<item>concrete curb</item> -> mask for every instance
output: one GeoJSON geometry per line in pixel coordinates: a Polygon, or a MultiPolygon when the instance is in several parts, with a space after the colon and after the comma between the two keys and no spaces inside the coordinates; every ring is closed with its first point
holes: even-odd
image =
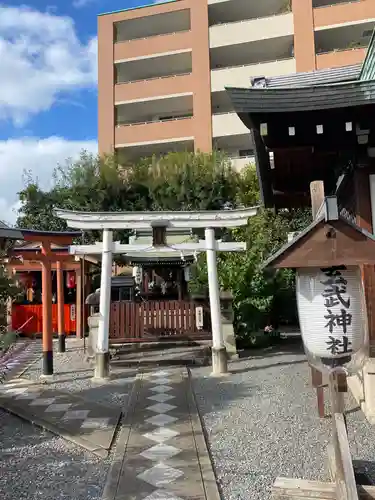
{"type": "Polygon", "coordinates": [[[126,454],[129,438],[131,433],[133,416],[140,392],[140,388],[142,381],[142,375],[138,374],[134,383],[129,397],[127,401],[127,406],[123,413],[124,417],[122,423],[122,427],[118,439],[113,457],[106,479],[101,500],[115,500],[123,464],[126,454]]]}
{"type": "Polygon", "coordinates": [[[192,432],[196,447],[201,473],[202,482],[205,492],[206,500],[221,500],[221,496],[219,487],[212,461],[204,428],[203,421],[200,414],[195,395],[192,380],[192,376],[190,371],[187,367],[184,376],[187,386],[186,392],[191,418],[192,432]]]}

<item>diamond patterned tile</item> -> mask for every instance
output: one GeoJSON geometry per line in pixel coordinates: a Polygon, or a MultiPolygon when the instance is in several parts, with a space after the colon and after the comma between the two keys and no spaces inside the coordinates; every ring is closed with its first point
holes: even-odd
{"type": "Polygon", "coordinates": [[[168,392],[172,390],[172,387],[164,385],[159,385],[161,386],[158,386],[150,388],[150,390],[154,392],[163,393],[168,392]]]}
{"type": "Polygon", "coordinates": [[[35,399],[28,404],[31,406],[49,406],[56,401],[56,398],[37,398],[35,399]]]}
{"type": "Polygon", "coordinates": [[[151,375],[154,377],[164,377],[170,375],[170,372],[166,370],[159,370],[161,371],[153,372],[151,375]]]}
{"type": "Polygon", "coordinates": [[[88,415],[90,412],[90,410],[70,410],[72,411],[68,411],[63,415],[62,419],[65,420],[69,420],[86,419],[88,415]]]}
{"type": "Polygon", "coordinates": [[[127,384],[134,383],[136,379],[136,377],[126,377],[128,378],[123,378],[115,379],[111,381],[111,384],[119,384],[119,385],[123,384],[127,384]]]}
{"type": "Polygon", "coordinates": [[[159,426],[163,426],[171,423],[176,421],[177,419],[174,417],[167,415],[163,414],[159,414],[155,416],[147,419],[146,422],[150,423],[151,424],[159,426]]]}
{"type": "Polygon", "coordinates": [[[82,423],[81,428],[82,429],[104,429],[108,427],[110,419],[108,418],[88,418],[82,423]]]}
{"type": "Polygon", "coordinates": [[[152,440],[156,442],[162,443],[180,434],[176,431],[168,428],[162,427],[160,427],[154,431],[144,434],[143,436],[150,440],[152,440]]]}
{"type": "Polygon", "coordinates": [[[168,394],[159,393],[151,396],[148,396],[147,399],[148,399],[162,403],[170,400],[174,398],[175,397],[168,394]]]}
{"type": "Polygon", "coordinates": [[[3,388],[7,388],[10,387],[23,385],[23,382],[18,380],[13,380],[15,381],[10,381],[5,383],[3,386],[3,388]]]}
{"type": "Polygon", "coordinates": [[[152,379],[152,383],[158,385],[164,385],[169,383],[172,381],[169,378],[161,377],[162,378],[158,378],[152,379]]]}
{"type": "Polygon", "coordinates": [[[179,470],[162,463],[160,463],[155,466],[145,471],[137,476],[140,479],[156,487],[161,487],[167,485],[171,483],[183,475],[183,472],[179,470]]]}
{"type": "Polygon", "coordinates": [[[20,394],[15,397],[15,400],[26,400],[28,399],[32,400],[37,398],[41,395],[41,391],[27,391],[27,392],[20,394]]]}
{"type": "Polygon", "coordinates": [[[166,413],[171,410],[176,408],[176,406],[164,403],[158,403],[151,406],[147,407],[147,409],[156,413],[166,413]]]}
{"type": "Polygon", "coordinates": [[[65,404],[61,403],[59,404],[52,404],[45,409],[45,412],[50,413],[63,411],[66,412],[72,405],[71,403],[67,403],[65,404]]]}
{"type": "Polygon", "coordinates": [[[4,390],[5,394],[13,395],[17,395],[25,393],[28,389],[24,387],[11,387],[4,390]]]}
{"type": "Polygon", "coordinates": [[[161,462],[167,460],[181,452],[182,450],[173,446],[167,445],[163,443],[158,443],[160,444],[155,445],[139,454],[148,459],[161,462]]]}
{"type": "Polygon", "coordinates": [[[173,493],[165,490],[159,489],[161,490],[156,490],[151,494],[147,496],[144,500],[182,500],[181,498],[177,496],[173,493]]]}

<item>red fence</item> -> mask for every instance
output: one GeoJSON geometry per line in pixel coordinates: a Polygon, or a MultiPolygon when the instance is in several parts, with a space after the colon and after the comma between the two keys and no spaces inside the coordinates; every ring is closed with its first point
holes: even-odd
{"type": "MultiPolygon", "coordinates": [[[[30,305],[12,304],[12,329],[17,332],[20,328],[20,333],[26,335],[41,334],[43,329],[42,326],[43,319],[42,308],[41,304],[30,305]]],[[[65,334],[71,334],[76,332],[76,308],[75,304],[65,304],[64,308],[65,334]]],[[[57,304],[52,304],[52,319],[53,333],[58,333],[57,310],[57,304]]]]}
{"type": "Polygon", "coordinates": [[[188,301],[160,301],[138,302],[123,301],[111,303],[110,342],[145,342],[178,339],[211,339],[211,331],[208,311],[204,305],[188,301]],[[196,324],[196,315],[197,307],[203,307],[203,327],[198,328],[196,324]]]}

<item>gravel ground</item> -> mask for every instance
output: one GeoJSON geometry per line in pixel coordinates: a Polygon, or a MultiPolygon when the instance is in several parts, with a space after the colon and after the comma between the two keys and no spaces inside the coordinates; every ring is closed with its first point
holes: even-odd
{"type": "MultiPolygon", "coordinates": [[[[326,451],[330,436],[330,420],[319,419],[317,413],[316,396],[310,385],[310,374],[304,355],[294,347],[290,353],[274,353],[270,351],[232,363],[230,368],[232,372],[229,378],[219,379],[209,377],[210,368],[197,368],[192,371],[197,399],[206,428],[216,471],[225,500],[266,500],[270,498],[271,486],[277,476],[322,480],[329,480],[326,451]]],[[[348,397],[347,408],[351,410],[347,417],[353,459],[357,472],[364,472],[375,483],[375,453],[375,428],[369,425],[353,400],[348,397]]]]}
{"type": "Polygon", "coordinates": [[[99,500],[109,465],[109,459],[102,460],[92,454],[85,452],[80,447],[72,446],[63,439],[46,432],[0,410],[0,499],[5,500],[19,500],[23,499],[34,500],[99,500]]]}
{"type": "MultiPolygon", "coordinates": [[[[100,500],[108,469],[115,446],[113,448],[110,456],[104,460],[54,435],[0,410],[0,500],[40,500],[100,500]]],[[[126,406],[128,394],[124,389],[124,378],[132,380],[135,371],[122,369],[114,373],[114,379],[105,384],[96,384],[92,382],[93,369],[85,362],[82,347],[82,341],[69,340],[67,353],[56,354],[54,360],[55,374],[50,382],[50,386],[59,390],[69,391],[100,403],[122,407],[126,406]]],[[[37,361],[21,377],[37,380],[41,372],[41,362],[37,361]]],[[[131,389],[131,382],[125,386],[131,389]]]]}

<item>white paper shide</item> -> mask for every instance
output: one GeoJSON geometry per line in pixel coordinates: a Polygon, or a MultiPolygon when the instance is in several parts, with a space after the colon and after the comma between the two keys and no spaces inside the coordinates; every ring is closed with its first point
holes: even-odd
{"type": "Polygon", "coordinates": [[[366,327],[367,323],[363,287],[359,267],[343,267],[325,269],[311,268],[299,269],[297,275],[297,300],[300,325],[303,340],[306,350],[315,357],[323,359],[344,359],[355,354],[363,348],[366,342],[366,327]]]}

